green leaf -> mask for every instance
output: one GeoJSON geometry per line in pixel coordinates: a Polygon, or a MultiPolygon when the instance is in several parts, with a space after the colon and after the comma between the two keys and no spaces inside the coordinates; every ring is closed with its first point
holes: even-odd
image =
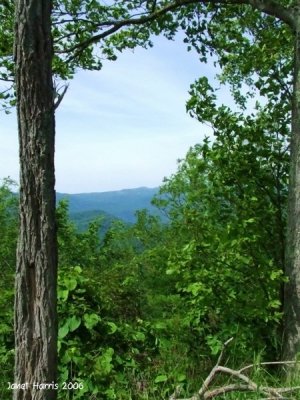
{"type": "Polygon", "coordinates": [[[73,316],[67,320],[67,324],[68,322],[70,332],[73,332],[74,331],[80,326],[81,322],[81,318],[80,318],[76,316],[73,316]]]}
{"type": "Polygon", "coordinates": [[[99,321],[101,321],[101,319],[97,314],[93,313],[94,314],[84,314],[83,318],[85,327],[90,330],[91,329],[98,324],[99,321]]]}
{"type": "Polygon", "coordinates": [[[66,288],[70,291],[72,291],[76,288],[77,284],[77,280],[74,278],[67,278],[64,280],[64,284],[66,288]]]}
{"type": "Polygon", "coordinates": [[[211,354],[214,355],[218,354],[222,349],[222,343],[217,337],[212,335],[208,335],[206,339],[207,343],[211,350],[211,354]]]}
{"type": "Polygon", "coordinates": [[[116,324],[112,322],[107,322],[106,324],[109,328],[110,329],[108,333],[110,334],[114,334],[117,330],[118,328],[116,324]]]}
{"type": "Polygon", "coordinates": [[[94,368],[97,375],[101,376],[105,376],[110,373],[113,368],[112,362],[112,358],[114,353],[114,349],[110,347],[106,349],[104,353],[96,358],[94,368]]]}
{"type": "Polygon", "coordinates": [[[182,382],[186,380],[186,375],[184,374],[180,374],[176,376],[176,380],[179,382],[182,382]]]}
{"type": "Polygon", "coordinates": [[[166,382],[168,378],[167,375],[159,375],[155,378],[154,383],[157,383],[166,382]]]}
{"type": "Polygon", "coordinates": [[[60,328],[59,329],[58,334],[58,338],[61,339],[63,339],[69,332],[69,326],[68,321],[60,328]]]}
{"type": "Polygon", "coordinates": [[[145,341],[145,337],[146,338],[144,333],[142,332],[136,332],[134,335],[135,340],[140,341],[145,341]]]}
{"type": "Polygon", "coordinates": [[[62,302],[66,302],[68,298],[69,292],[70,291],[66,289],[64,290],[58,290],[58,297],[62,302]]]}

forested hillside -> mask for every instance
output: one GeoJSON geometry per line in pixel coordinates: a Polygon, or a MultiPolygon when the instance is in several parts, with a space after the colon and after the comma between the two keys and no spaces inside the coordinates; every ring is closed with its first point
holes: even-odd
{"type": "MultiPolygon", "coordinates": [[[[105,217],[111,218],[113,216],[126,222],[132,223],[136,221],[135,214],[136,210],[145,208],[153,213],[158,213],[158,210],[150,204],[153,197],[159,189],[142,187],[143,188],[127,189],[117,191],[94,193],[71,194],[57,193],[57,201],[64,199],[68,201],[70,215],[76,220],[83,217],[85,212],[95,212],[100,211],[110,215],[105,217]],[[80,217],[77,213],[81,213],[80,217]]],[[[88,218],[88,213],[84,215],[88,218]]]]}

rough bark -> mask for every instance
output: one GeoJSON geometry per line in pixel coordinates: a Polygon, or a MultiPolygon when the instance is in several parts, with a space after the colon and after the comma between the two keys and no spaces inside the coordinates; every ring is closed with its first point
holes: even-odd
{"type": "Polygon", "coordinates": [[[51,0],[17,0],[15,19],[15,47],[17,107],[18,117],[20,173],[20,227],[17,251],[15,311],[15,383],[28,384],[28,390],[14,390],[14,400],[52,400],[56,398],[56,391],[39,388],[33,385],[56,382],[57,349],[56,281],[57,273],[57,254],[55,216],[54,138],[55,134],[52,73],[51,67],[52,59],[51,20],[51,0]]]}
{"type": "Polygon", "coordinates": [[[284,326],[283,359],[294,359],[300,351],[300,3],[298,0],[298,6],[294,8],[293,12],[295,36],[294,65],[294,80],[292,110],[292,125],[291,148],[290,173],[288,211],[287,231],[286,238],[286,250],[285,271],[288,281],[285,285],[284,296],[284,326]]]}

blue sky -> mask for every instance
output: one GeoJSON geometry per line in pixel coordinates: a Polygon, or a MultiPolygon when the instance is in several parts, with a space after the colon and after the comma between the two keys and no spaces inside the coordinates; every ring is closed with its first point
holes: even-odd
{"type": "MultiPolygon", "coordinates": [[[[102,70],[95,72],[79,72],[71,82],[67,93],[56,114],[56,191],[72,193],[108,191],[143,186],[154,187],[160,184],[164,176],[169,176],[176,171],[177,158],[183,158],[190,146],[199,142],[209,133],[208,129],[186,114],[185,109],[189,86],[197,77],[204,75],[212,78],[215,72],[212,66],[199,63],[196,53],[186,52],[186,47],[180,39],[170,42],[161,37],[155,39],[155,47],[147,50],[139,49],[121,54],[116,62],[105,62],[102,70]]],[[[1,177],[10,177],[18,181],[18,152],[16,118],[14,113],[8,116],[2,113],[1,118],[0,143],[0,165],[1,177]]]]}

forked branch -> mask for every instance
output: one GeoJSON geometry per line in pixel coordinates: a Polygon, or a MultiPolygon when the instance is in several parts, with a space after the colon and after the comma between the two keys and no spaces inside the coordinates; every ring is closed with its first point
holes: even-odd
{"type": "Polygon", "coordinates": [[[59,94],[57,90],[56,92],[56,101],[54,103],[54,110],[56,110],[59,106],[65,95],[68,89],[69,85],[67,83],[63,88],[63,89],[59,94]]]}
{"type": "MultiPolygon", "coordinates": [[[[181,387],[177,387],[174,393],[170,396],[169,400],[209,400],[221,395],[231,392],[254,392],[258,393],[262,396],[262,400],[276,400],[278,399],[283,400],[287,399],[291,400],[291,397],[286,397],[289,393],[300,390],[300,386],[287,388],[282,388],[264,387],[259,385],[243,373],[243,372],[256,366],[255,364],[251,364],[244,367],[239,370],[236,370],[226,367],[220,365],[223,358],[225,347],[234,339],[230,337],[224,344],[215,366],[214,366],[202,385],[198,392],[191,397],[187,398],[180,398],[181,387]],[[210,389],[212,383],[219,373],[226,374],[234,378],[238,379],[239,382],[210,389]]],[[[270,362],[262,363],[259,365],[289,365],[297,363],[292,361],[283,361],[281,362],[270,362]]]]}

